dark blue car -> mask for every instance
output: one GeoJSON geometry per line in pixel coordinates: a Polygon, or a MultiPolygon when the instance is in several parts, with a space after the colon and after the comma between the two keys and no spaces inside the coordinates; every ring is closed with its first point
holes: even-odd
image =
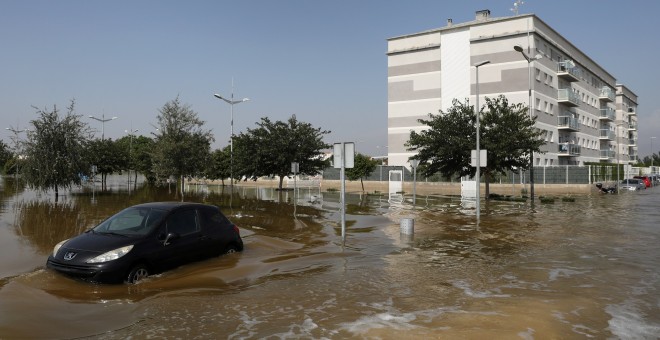
{"type": "Polygon", "coordinates": [[[190,262],[243,250],[243,242],[240,236],[238,227],[227,219],[216,206],[196,203],[170,202],[161,202],[136,205],[123,210],[82,234],[57,244],[47,262],[47,267],[67,275],[95,282],[121,282],[134,283],[152,274],[158,273],[190,262]]]}

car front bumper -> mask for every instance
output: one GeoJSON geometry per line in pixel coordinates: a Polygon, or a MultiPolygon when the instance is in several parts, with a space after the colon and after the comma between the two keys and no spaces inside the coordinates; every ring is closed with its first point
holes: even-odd
{"type": "Polygon", "coordinates": [[[126,277],[129,268],[120,262],[113,261],[97,264],[77,264],[65,263],[50,256],[47,261],[47,268],[54,270],[65,275],[93,282],[112,283],[120,283],[124,281],[126,277]]]}

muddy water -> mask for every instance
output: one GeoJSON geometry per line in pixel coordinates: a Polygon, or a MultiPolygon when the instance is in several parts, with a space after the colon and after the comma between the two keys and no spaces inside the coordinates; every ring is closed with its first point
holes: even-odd
{"type": "Polygon", "coordinates": [[[550,338],[609,338],[656,339],[660,330],[660,188],[620,195],[578,196],[575,201],[534,205],[506,202],[486,202],[478,224],[472,208],[453,197],[417,197],[417,205],[388,203],[387,196],[348,195],[346,243],[342,246],[338,194],[304,188],[296,200],[291,192],[280,194],[269,188],[237,188],[232,195],[227,189],[196,187],[186,199],[217,204],[241,228],[246,251],[180,267],[135,285],[96,285],[73,280],[45,269],[44,264],[55,243],[78,233],[124,207],[146,201],[176,199],[167,189],[139,189],[130,193],[117,189],[108,195],[84,191],[69,194],[55,204],[49,195],[34,193],[5,181],[0,195],[0,338],[204,338],[366,338],[370,339],[443,338],[545,339],[550,338]],[[415,218],[415,237],[400,236],[399,219],[415,218]]]}

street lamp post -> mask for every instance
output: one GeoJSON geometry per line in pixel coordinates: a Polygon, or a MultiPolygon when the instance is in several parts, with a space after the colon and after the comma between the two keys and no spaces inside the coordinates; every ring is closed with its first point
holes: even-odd
{"type": "Polygon", "coordinates": [[[231,109],[231,113],[230,130],[231,128],[230,135],[230,184],[233,188],[233,135],[234,137],[233,128],[233,108],[234,104],[238,104],[249,100],[249,98],[245,98],[238,100],[234,100],[234,91],[233,78],[232,81],[232,90],[230,99],[227,99],[218,94],[214,94],[215,97],[224,101],[230,105],[231,109]]]}
{"type": "Polygon", "coordinates": [[[104,123],[110,121],[117,119],[119,117],[114,117],[106,119],[105,118],[104,114],[102,114],[102,118],[98,118],[91,115],[87,116],[90,118],[98,121],[102,123],[102,140],[104,140],[104,123]]]}
{"type": "MultiPolygon", "coordinates": [[[[653,144],[653,140],[657,138],[654,136],[649,138],[651,139],[651,174],[654,174],[654,157],[653,144]]],[[[653,182],[652,180],[652,184],[653,186],[653,182]]]]}
{"type": "Polygon", "coordinates": [[[476,87],[475,91],[476,97],[475,113],[476,117],[476,179],[476,214],[478,220],[480,216],[480,154],[480,118],[479,95],[479,67],[490,63],[489,59],[481,62],[474,64],[476,71],[476,87]]]}
{"type": "MultiPolygon", "coordinates": [[[[531,64],[533,61],[541,59],[542,55],[538,54],[533,57],[528,56],[529,50],[529,46],[527,54],[520,45],[515,45],[514,48],[515,51],[520,52],[528,63],[528,108],[530,120],[532,117],[532,79],[531,64]]],[[[530,149],[530,195],[532,203],[534,202],[534,169],[533,150],[530,149]]]]}

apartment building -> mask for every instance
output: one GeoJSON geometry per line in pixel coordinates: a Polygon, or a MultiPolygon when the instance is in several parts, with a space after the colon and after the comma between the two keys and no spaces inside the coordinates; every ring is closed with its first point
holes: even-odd
{"type": "Polygon", "coordinates": [[[542,147],[543,153],[534,154],[534,166],[582,165],[586,162],[629,163],[637,160],[637,97],[630,89],[617,83],[615,77],[534,14],[527,14],[498,18],[491,17],[489,10],[476,11],[475,20],[455,25],[450,18],[445,27],[391,38],[387,40],[388,78],[388,156],[390,165],[407,165],[408,158],[414,154],[406,150],[405,144],[412,130],[419,131],[427,128],[417,120],[449,109],[454,99],[475,103],[476,83],[476,64],[488,60],[488,64],[479,67],[479,87],[480,103],[484,103],[483,97],[495,97],[503,93],[511,103],[531,104],[533,114],[537,119],[536,127],[542,131],[546,144],[542,147]]]}

